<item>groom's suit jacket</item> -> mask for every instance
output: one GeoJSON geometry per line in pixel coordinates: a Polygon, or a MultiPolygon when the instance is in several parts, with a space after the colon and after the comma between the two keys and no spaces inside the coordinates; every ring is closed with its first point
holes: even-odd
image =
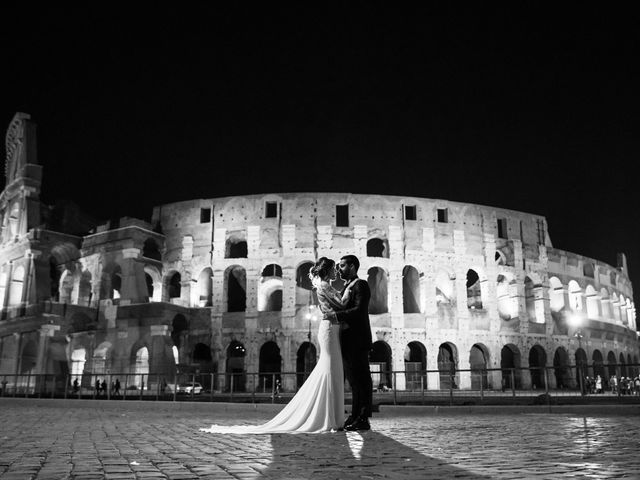
{"type": "Polygon", "coordinates": [[[372,341],[370,323],[368,312],[368,308],[371,295],[368,283],[364,279],[357,278],[350,285],[351,294],[344,310],[336,311],[336,317],[338,321],[346,323],[347,327],[341,330],[341,342],[343,350],[369,350],[372,345],[372,341]]]}

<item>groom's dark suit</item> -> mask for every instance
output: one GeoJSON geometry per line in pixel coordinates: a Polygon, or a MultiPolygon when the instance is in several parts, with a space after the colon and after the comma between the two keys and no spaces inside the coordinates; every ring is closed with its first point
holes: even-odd
{"type": "Polygon", "coordinates": [[[369,366],[369,354],[372,344],[371,331],[368,310],[369,303],[371,295],[368,283],[364,280],[356,278],[348,285],[351,291],[345,310],[336,311],[336,318],[344,326],[341,330],[341,347],[346,377],[352,389],[352,409],[351,413],[354,418],[359,417],[365,419],[371,416],[372,404],[372,381],[369,366]]]}

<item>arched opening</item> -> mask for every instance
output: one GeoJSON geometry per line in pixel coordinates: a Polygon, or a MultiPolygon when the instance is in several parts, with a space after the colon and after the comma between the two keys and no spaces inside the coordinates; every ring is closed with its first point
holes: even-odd
{"type": "Polygon", "coordinates": [[[172,324],[171,337],[174,345],[178,351],[185,346],[184,343],[185,343],[183,339],[185,335],[184,335],[188,330],[188,323],[185,317],[181,314],[177,314],[173,319],[172,324]]]}
{"type": "Polygon", "coordinates": [[[571,280],[568,285],[569,308],[575,312],[580,312],[583,310],[582,303],[582,290],[579,285],[575,280],[571,280]]]}
{"type": "Polygon", "coordinates": [[[498,313],[501,319],[508,320],[518,315],[516,310],[514,314],[514,307],[511,295],[511,286],[513,279],[505,274],[500,274],[497,278],[497,284],[496,289],[498,313]]]}
{"type": "Polygon", "coordinates": [[[78,297],[78,304],[82,306],[90,306],[93,294],[92,289],[92,277],[91,273],[87,269],[81,273],[79,284],[78,297]]]}
{"type": "Polygon", "coordinates": [[[246,273],[245,269],[239,266],[234,266],[229,269],[226,276],[227,284],[227,312],[242,312],[246,310],[246,273]]]}
{"type": "Polygon", "coordinates": [[[592,357],[593,365],[593,370],[594,376],[597,380],[598,375],[603,381],[605,377],[603,357],[602,353],[598,350],[594,350],[592,357]]]}
{"type": "Polygon", "coordinates": [[[37,345],[35,341],[29,340],[24,346],[22,350],[20,361],[20,374],[25,375],[29,375],[33,374],[37,361],[37,345]]]}
{"type": "Polygon", "coordinates": [[[273,341],[268,341],[260,347],[259,358],[259,388],[263,391],[271,391],[274,386],[274,381],[279,382],[281,369],[282,359],[278,345],[273,341]]]}
{"type": "Polygon", "coordinates": [[[296,368],[297,388],[300,388],[306,380],[316,364],[317,360],[316,348],[311,342],[304,342],[297,351],[296,368]]]}
{"type": "Polygon", "coordinates": [[[529,368],[531,379],[532,389],[545,389],[545,372],[544,368],[546,365],[546,353],[540,345],[534,345],[531,349],[529,355],[529,368]]]}
{"type": "Polygon", "coordinates": [[[572,381],[569,365],[569,357],[568,353],[564,347],[559,347],[555,350],[553,362],[556,384],[556,388],[561,389],[570,388],[572,381]]]}
{"type": "Polygon", "coordinates": [[[161,261],[161,253],[158,245],[156,241],[152,238],[148,238],[143,245],[143,250],[142,255],[143,257],[159,261],[161,261]]]}
{"type": "Polygon", "coordinates": [[[69,269],[65,269],[63,273],[60,278],[59,297],[59,303],[70,304],[72,303],[72,295],[74,287],[74,282],[75,280],[73,271],[69,269]]]}
{"type": "Polygon", "coordinates": [[[442,389],[459,388],[457,376],[457,349],[454,344],[448,342],[440,345],[437,358],[439,374],[440,388],[442,389]]]}
{"type": "Polygon", "coordinates": [[[225,388],[227,392],[231,390],[241,392],[245,391],[246,378],[245,371],[245,360],[246,350],[243,344],[235,340],[233,340],[227,348],[227,356],[226,367],[227,379],[225,388]]]}
{"type": "Polygon", "coordinates": [[[211,268],[207,267],[200,274],[198,280],[198,303],[200,307],[209,307],[213,305],[212,298],[213,272],[211,268]]]}
{"type": "Polygon", "coordinates": [[[506,344],[501,350],[502,387],[503,392],[506,389],[517,389],[521,388],[521,355],[518,348],[512,344],[506,344]]]}
{"type": "Polygon", "coordinates": [[[421,343],[417,341],[412,341],[405,347],[404,356],[404,362],[406,374],[406,388],[410,390],[420,390],[427,387],[426,362],[426,347],[421,343]]]}
{"type": "Polygon", "coordinates": [[[585,290],[586,308],[587,318],[591,319],[595,319],[599,318],[600,314],[599,309],[599,302],[598,295],[596,291],[593,286],[587,285],[585,290]]]}
{"type": "Polygon", "coordinates": [[[488,350],[484,345],[476,344],[471,347],[469,359],[471,374],[471,388],[474,390],[487,389],[488,387],[487,367],[488,363],[488,350]]]}
{"type": "Polygon", "coordinates": [[[134,384],[138,389],[143,390],[148,388],[149,361],[149,353],[147,347],[141,347],[136,351],[135,355],[134,380],[134,384]]]}
{"type": "MultiPolygon", "coordinates": [[[[317,305],[317,298],[315,292],[312,288],[311,280],[309,277],[309,272],[314,263],[308,261],[299,265],[296,270],[296,305],[300,306],[312,304],[317,305]]],[[[332,287],[337,288],[335,281],[332,287]]]]}
{"type": "Polygon", "coordinates": [[[112,346],[111,342],[103,342],[94,350],[92,374],[97,375],[101,375],[109,373],[110,363],[108,360],[108,356],[112,346]]]}
{"type": "Polygon", "coordinates": [[[211,378],[210,373],[214,373],[216,370],[213,360],[210,347],[208,345],[201,343],[197,343],[194,348],[193,353],[193,363],[198,365],[198,369],[202,375],[200,379],[204,389],[208,390],[212,389],[211,378]]]}
{"type": "Polygon", "coordinates": [[[152,278],[149,274],[145,272],[145,282],[147,290],[147,295],[150,300],[153,298],[154,288],[154,283],[152,278]]]}
{"type": "Polygon", "coordinates": [[[366,246],[367,257],[378,257],[389,258],[389,255],[386,241],[379,238],[373,238],[368,240],[366,246]]]}
{"type": "Polygon", "coordinates": [[[181,276],[179,272],[175,272],[169,279],[168,286],[168,293],[169,299],[177,298],[181,298],[181,276]]]}
{"type": "Polygon", "coordinates": [[[377,267],[373,267],[368,270],[368,281],[371,292],[371,297],[369,305],[369,313],[372,314],[388,313],[387,298],[387,273],[381,268],[377,267]]]}
{"type": "Polygon", "coordinates": [[[259,281],[258,292],[258,311],[282,311],[283,289],[282,268],[276,264],[269,264],[263,270],[259,281]]]}
{"type": "Polygon", "coordinates": [[[13,272],[10,289],[9,298],[9,306],[17,306],[21,305],[22,301],[24,280],[25,275],[25,271],[24,267],[20,265],[15,268],[13,272]]]}
{"type": "Polygon", "coordinates": [[[49,270],[50,288],[50,292],[51,300],[55,302],[59,302],[59,282],[62,274],[64,270],[64,264],[59,265],[57,260],[53,255],[49,259],[49,270]]]}
{"type": "Polygon", "coordinates": [[[384,341],[380,340],[373,343],[372,347],[369,354],[369,360],[372,377],[373,385],[374,388],[392,388],[393,386],[391,370],[392,362],[392,351],[390,346],[384,341]]]}
{"type": "Polygon", "coordinates": [[[416,268],[407,265],[403,269],[402,276],[403,274],[403,309],[404,313],[420,313],[420,285],[419,274],[416,268]]]}
{"type": "Polygon", "coordinates": [[[225,258],[247,258],[248,254],[248,249],[247,242],[243,240],[231,238],[226,241],[225,258]]]}
{"type": "Polygon", "coordinates": [[[71,356],[71,381],[74,386],[79,386],[82,381],[82,376],[84,371],[84,367],[86,362],[86,348],[77,348],[72,351],[71,356]]]}
{"type": "MultiPolygon", "coordinates": [[[[624,355],[621,353],[619,357],[619,362],[621,374],[622,377],[627,377],[628,375],[627,366],[625,360],[624,355]]],[[[594,359],[594,371],[595,369],[595,357],[594,359]]]]}
{"type": "Polygon", "coordinates": [[[560,280],[556,277],[551,277],[549,280],[549,286],[550,308],[552,312],[559,312],[565,307],[564,302],[564,297],[563,286],[560,280]]]}
{"type": "Polygon", "coordinates": [[[481,293],[481,289],[480,280],[479,276],[475,270],[469,269],[466,276],[467,302],[467,307],[470,309],[482,309],[483,307],[481,293]]]}
{"type": "Polygon", "coordinates": [[[607,356],[607,372],[608,378],[610,378],[615,375],[617,375],[617,362],[615,354],[613,351],[610,351],[607,356]]]}

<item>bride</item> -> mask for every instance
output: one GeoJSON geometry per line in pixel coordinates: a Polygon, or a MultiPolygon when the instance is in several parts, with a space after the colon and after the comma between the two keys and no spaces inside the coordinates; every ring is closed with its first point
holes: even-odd
{"type": "MultiPolygon", "coordinates": [[[[266,434],[270,433],[301,432],[311,433],[341,430],[344,420],[344,376],[339,334],[340,325],[331,323],[327,320],[321,320],[318,332],[318,339],[320,354],[318,361],[311,373],[294,397],[273,419],[263,425],[253,426],[227,426],[213,425],[209,428],[200,428],[201,431],[213,433],[245,433],[266,434]]],[[[335,280],[337,275],[334,261],[322,256],[310,270],[309,276],[316,291],[320,308],[323,313],[344,309],[349,297],[348,288],[342,296],[330,285],[330,281],[335,280]]]]}

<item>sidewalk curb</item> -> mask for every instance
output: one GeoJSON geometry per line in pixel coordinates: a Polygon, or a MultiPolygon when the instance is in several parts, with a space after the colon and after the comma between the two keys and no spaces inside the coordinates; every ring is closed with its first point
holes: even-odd
{"type": "Polygon", "coordinates": [[[395,416],[452,415],[480,414],[503,415],[526,414],[569,414],[602,416],[625,415],[640,415],[640,405],[600,404],[596,405],[513,405],[461,406],[416,406],[404,405],[400,406],[388,405],[380,405],[380,415],[387,417],[395,416]]]}

